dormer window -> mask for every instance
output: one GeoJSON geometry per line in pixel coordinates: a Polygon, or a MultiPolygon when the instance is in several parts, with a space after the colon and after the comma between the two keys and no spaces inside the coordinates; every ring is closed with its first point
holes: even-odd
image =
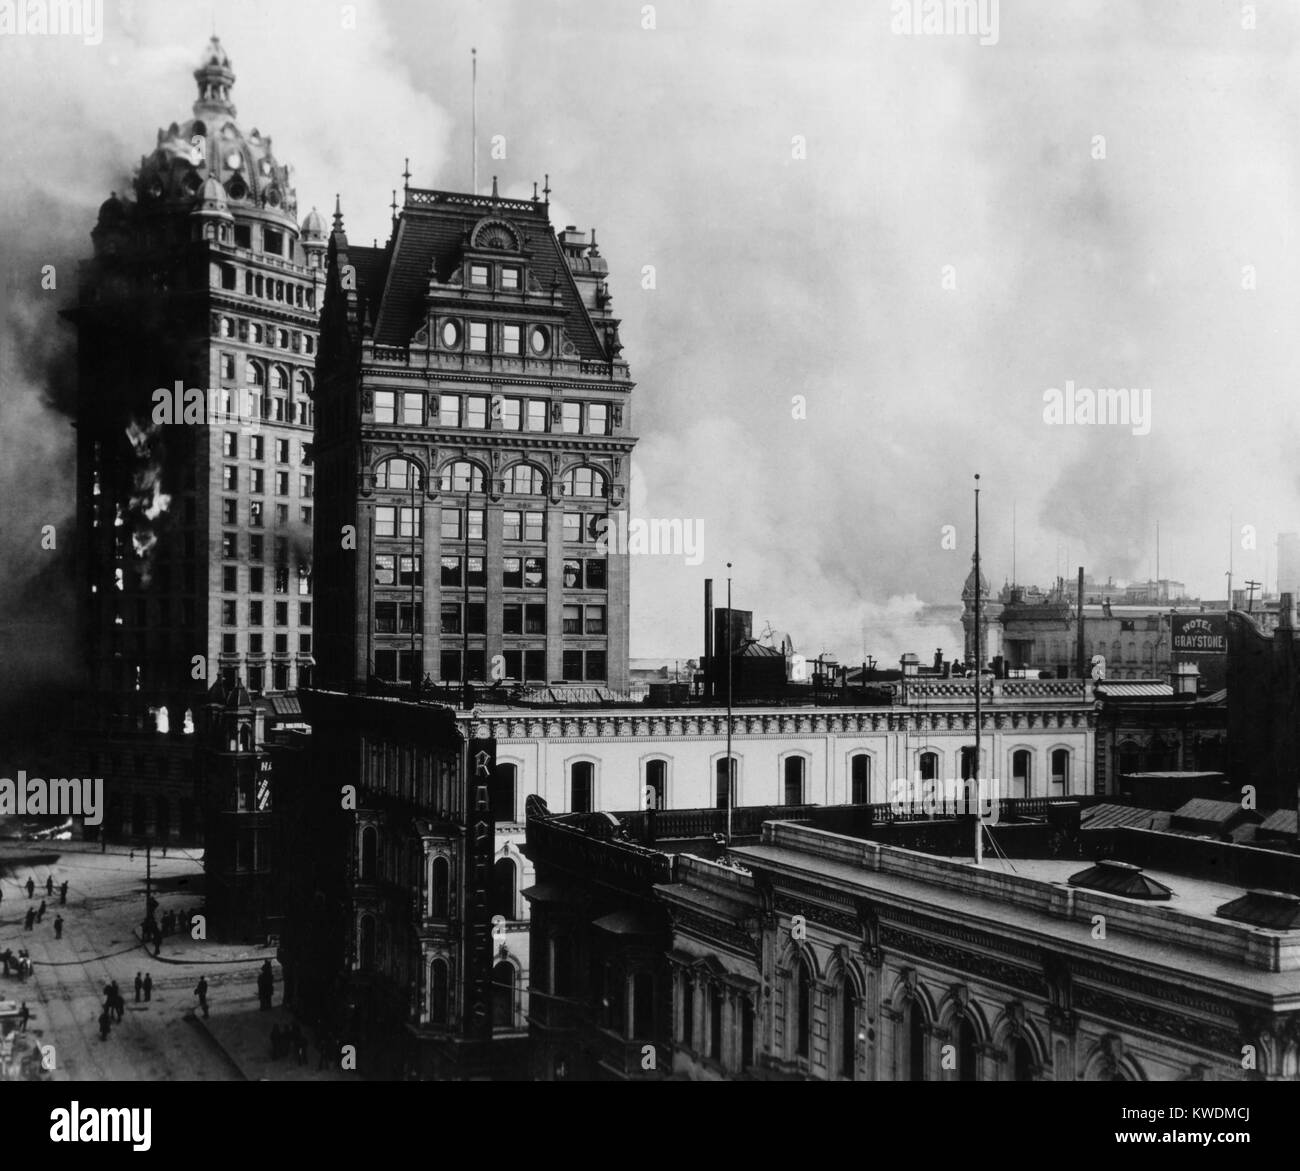
{"type": "Polygon", "coordinates": [[[520,286],[520,271],[517,267],[505,266],[501,270],[501,288],[505,291],[517,291],[520,286]]]}
{"type": "Polygon", "coordinates": [[[480,264],[470,264],[470,283],[472,286],[487,287],[489,283],[489,266],[480,264]]]}
{"type": "Polygon", "coordinates": [[[234,230],[235,246],[247,249],[251,248],[251,229],[250,225],[244,224],[236,224],[234,230]]]}
{"type": "Polygon", "coordinates": [[[282,232],[268,228],[263,228],[263,252],[278,256],[283,255],[284,247],[284,238],[282,232]]]}

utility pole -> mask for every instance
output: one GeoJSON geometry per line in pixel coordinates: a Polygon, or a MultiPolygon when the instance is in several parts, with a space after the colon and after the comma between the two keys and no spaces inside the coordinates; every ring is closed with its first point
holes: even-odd
{"type": "Polygon", "coordinates": [[[727,778],[727,843],[730,850],[732,833],[732,811],[734,804],[734,763],[732,755],[732,696],[733,640],[734,622],[732,614],[732,579],[731,575],[732,563],[728,562],[727,597],[727,727],[726,746],[727,778]]]}
{"type": "Polygon", "coordinates": [[[979,530],[979,476],[976,472],[975,477],[975,641],[975,747],[973,767],[973,775],[975,795],[974,834],[974,859],[976,867],[982,865],[982,822],[980,814],[979,782],[982,722],[981,692],[982,688],[981,613],[981,584],[979,530]]]}

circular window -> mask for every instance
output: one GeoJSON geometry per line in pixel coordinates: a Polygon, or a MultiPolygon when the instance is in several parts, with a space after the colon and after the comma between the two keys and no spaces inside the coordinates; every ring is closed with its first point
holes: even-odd
{"type": "Polygon", "coordinates": [[[461,333],[459,324],[453,320],[446,320],[442,327],[442,340],[445,347],[450,348],[456,348],[460,343],[461,333]]]}
{"type": "Polygon", "coordinates": [[[542,327],[534,327],[530,333],[530,347],[533,352],[537,354],[545,353],[549,346],[550,339],[547,330],[542,327]]]}
{"type": "Polygon", "coordinates": [[[228,194],[232,199],[241,200],[247,196],[247,188],[241,180],[237,178],[228,185],[228,194]]]}
{"type": "Polygon", "coordinates": [[[227,155],[225,160],[227,167],[233,170],[240,170],[243,165],[242,157],[238,151],[230,151],[227,155]]]}

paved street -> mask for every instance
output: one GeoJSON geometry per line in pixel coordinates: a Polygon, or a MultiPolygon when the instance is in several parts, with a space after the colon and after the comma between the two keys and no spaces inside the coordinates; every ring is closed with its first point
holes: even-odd
{"type": "MultiPolygon", "coordinates": [[[[280,1006],[282,984],[272,948],[191,940],[188,928],[165,939],[158,959],[138,941],[138,927],[145,907],[145,857],[119,846],[101,854],[97,845],[78,842],[32,843],[0,841],[0,950],[28,948],[34,967],[31,979],[0,978],[0,997],[27,1003],[32,1015],[27,1035],[38,1044],[55,1046],[55,1069],[48,1076],[57,1080],[214,1080],[340,1076],[316,1072],[317,1050],[310,1048],[308,1066],[269,1061],[268,1035],[273,1021],[285,1025],[292,1019],[280,1006]],[[116,979],[127,1006],[123,1020],[103,1042],[98,1028],[104,985],[116,979]],[[276,976],[274,1011],[259,1013],[255,976],[266,958],[271,958],[276,976]],[[196,1019],[195,986],[200,976],[208,978],[210,1019],[196,1019]],[[152,974],[152,1000],[134,1002],[135,972],[152,974]],[[43,921],[26,932],[23,916],[45,898],[47,908],[43,921]],[[52,922],[57,913],[64,917],[63,939],[56,941],[52,922]],[[60,882],[69,882],[67,907],[58,906],[60,882]],[[25,885],[30,874],[38,886],[29,902],[25,885]],[[45,894],[47,876],[54,878],[54,897],[45,894]]],[[[174,909],[184,922],[201,903],[203,876],[197,853],[171,849],[165,860],[154,853],[152,882],[159,915],[174,909]]]]}

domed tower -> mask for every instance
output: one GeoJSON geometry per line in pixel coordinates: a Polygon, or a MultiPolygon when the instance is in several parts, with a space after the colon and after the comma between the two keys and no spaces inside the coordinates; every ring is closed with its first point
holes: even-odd
{"type": "Polygon", "coordinates": [[[961,596],[963,605],[962,622],[964,637],[963,657],[965,662],[973,665],[976,658],[975,629],[975,601],[977,588],[980,601],[980,639],[979,650],[982,663],[986,665],[994,658],[1002,654],[1002,644],[1000,618],[1004,603],[992,599],[990,585],[982,570],[977,572],[974,555],[972,555],[972,566],[962,590],[961,596]]]}
{"type": "MultiPolygon", "coordinates": [[[[311,568],[313,395],[325,232],[319,215],[308,216],[301,233],[291,169],[276,157],[270,135],[240,126],[231,96],[236,72],[221,42],[213,36],[193,73],[197,91],[189,116],[162,128],[129,187],[105,200],[91,234],[95,253],[81,268],[78,305],[67,314],[78,330],[78,561],[81,633],[91,698],[81,717],[88,737],[140,737],[140,751],[117,759],[169,762],[104,781],[123,796],[123,808],[146,811],[122,827],[127,836],[143,839],[174,827],[149,813],[166,784],[195,798],[194,725],[172,718],[160,734],[154,712],[200,711],[209,687],[242,679],[250,695],[292,691],[310,679],[313,662],[311,568]]],[[[112,752],[87,749],[102,771],[112,752]]]]}

